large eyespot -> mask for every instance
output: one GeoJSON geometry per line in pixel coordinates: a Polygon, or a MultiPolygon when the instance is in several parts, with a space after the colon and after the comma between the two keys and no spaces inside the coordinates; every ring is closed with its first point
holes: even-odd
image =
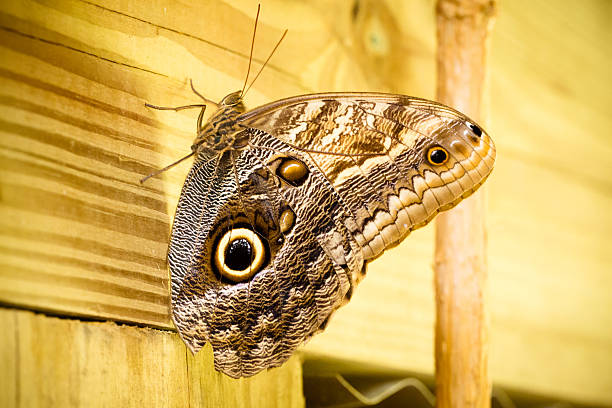
{"type": "Polygon", "coordinates": [[[304,183],[307,177],[309,172],[307,166],[302,162],[298,160],[291,158],[284,158],[278,167],[276,171],[277,175],[285,181],[290,184],[294,186],[299,186],[304,183]]]}
{"type": "Polygon", "coordinates": [[[427,153],[427,159],[430,164],[435,165],[441,165],[447,162],[449,157],[448,152],[443,148],[439,146],[434,146],[429,149],[427,153]]]}
{"type": "Polygon", "coordinates": [[[260,271],[264,265],[266,257],[266,250],[263,241],[253,230],[246,228],[234,228],[225,233],[218,242],[214,250],[214,264],[218,272],[224,277],[234,282],[241,282],[247,280],[260,271]]]}

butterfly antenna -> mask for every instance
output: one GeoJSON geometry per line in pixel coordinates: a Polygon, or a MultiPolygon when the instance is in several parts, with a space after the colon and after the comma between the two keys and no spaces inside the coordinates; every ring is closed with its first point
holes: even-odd
{"type": "Polygon", "coordinates": [[[144,103],[146,107],[158,110],[169,110],[178,111],[186,109],[197,108],[204,108],[207,106],[204,104],[194,104],[175,107],[165,107],[154,105],[148,103],[144,103]]]}
{"type": "Polygon", "coordinates": [[[191,153],[185,156],[165,167],[152,173],[145,177],[140,180],[141,185],[143,183],[150,178],[154,177],[180,163],[190,157],[194,155],[195,153],[193,150],[191,153]]]}
{"type": "Polygon", "coordinates": [[[242,97],[244,97],[248,91],[257,79],[265,67],[272,57],[282,41],[285,37],[288,31],[288,29],[286,29],[279,40],[266,60],[253,80],[248,87],[244,93],[242,93],[242,97]]]}
{"type": "Polygon", "coordinates": [[[218,108],[219,107],[219,103],[213,101],[205,97],[200,93],[196,90],[193,84],[193,80],[191,78],[190,80],[190,86],[192,91],[199,97],[206,102],[214,105],[218,108]]]}
{"type": "Polygon", "coordinates": [[[251,66],[255,39],[258,21],[260,10],[261,5],[259,3],[258,5],[257,13],[256,15],[253,34],[252,38],[252,42],[250,50],[249,60],[247,72],[242,90],[241,91],[241,97],[243,96],[245,92],[245,88],[247,84],[251,66]]]}

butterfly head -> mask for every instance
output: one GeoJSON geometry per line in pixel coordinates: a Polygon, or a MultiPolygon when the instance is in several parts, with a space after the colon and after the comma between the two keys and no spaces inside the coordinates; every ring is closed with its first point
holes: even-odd
{"type": "Polygon", "coordinates": [[[239,105],[242,105],[244,110],[242,95],[242,91],[237,91],[232,93],[231,93],[226,96],[221,100],[219,104],[222,110],[224,108],[235,107],[239,105]]]}

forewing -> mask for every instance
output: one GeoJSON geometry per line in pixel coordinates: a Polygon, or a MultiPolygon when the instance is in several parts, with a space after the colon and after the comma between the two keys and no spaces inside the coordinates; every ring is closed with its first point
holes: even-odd
{"type": "Polygon", "coordinates": [[[238,120],[244,125],[264,131],[307,154],[335,188],[351,214],[348,226],[362,247],[366,259],[375,258],[387,248],[398,243],[414,229],[424,225],[440,211],[449,209],[477,189],[491,172],[495,157],[495,147],[489,136],[473,121],[455,110],[437,103],[417,98],[396,95],[365,93],[332,93],[300,96],[271,103],[241,115],[238,120]],[[428,154],[436,146],[444,147],[449,157],[443,164],[434,164],[428,160],[428,154]]]}

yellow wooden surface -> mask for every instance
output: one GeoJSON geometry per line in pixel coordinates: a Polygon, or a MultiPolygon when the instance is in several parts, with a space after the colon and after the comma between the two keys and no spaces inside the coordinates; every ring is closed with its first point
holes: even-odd
{"type": "MultiPolygon", "coordinates": [[[[144,108],[144,102],[170,106],[198,102],[187,86],[189,77],[206,97],[216,100],[243,86],[256,3],[247,1],[207,2],[44,1],[12,0],[0,5],[0,303],[72,316],[89,316],[170,328],[166,255],[170,224],[188,162],[141,186],[137,179],[189,152],[197,112],[157,112],[144,108]]],[[[612,118],[608,75],[611,53],[610,8],[605,0],[581,2],[502,1],[492,44],[488,129],[498,145],[498,163],[489,182],[489,270],[492,326],[491,373],[494,383],[519,390],[587,402],[612,404],[612,279],[610,269],[612,118]]],[[[256,61],[263,61],[286,27],[290,33],[247,97],[248,107],[303,92],[338,90],[380,90],[433,98],[435,85],[433,2],[429,1],[287,2],[264,1],[255,50],[256,61]]],[[[314,338],[305,348],[307,357],[325,364],[332,358],[352,362],[352,367],[375,365],[383,370],[403,370],[425,374],[433,372],[433,343],[432,230],[427,227],[375,262],[350,303],[334,317],[325,333],[314,338]]]]}
{"type": "Polygon", "coordinates": [[[179,407],[303,407],[301,365],[298,357],[292,358],[286,365],[247,379],[234,380],[212,369],[212,350],[207,347],[194,357],[183,345],[178,335],[173,332],[130,326],[121,326],[111,322],[90,322],[45,316],[30,312],[0,308],[0,323],[4,333],[12,334],[0,336],[0,405],[5,408],[34,407],[179,407]]]}

